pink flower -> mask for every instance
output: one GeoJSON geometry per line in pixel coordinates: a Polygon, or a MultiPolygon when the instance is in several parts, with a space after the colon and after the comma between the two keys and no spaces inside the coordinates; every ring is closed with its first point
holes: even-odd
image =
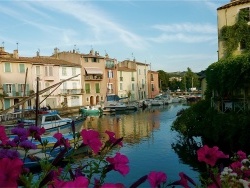
{"type": "Polygon", "coordinates": [[[102,144],[99,138],[99,133],[97,131],[91,130],[85,130],[85,129],[81,131],[81,135],[83,139],[83,143],[89,146],[94,152],[96,154],[100,151],[102,144]]]}
{"type": "MultiPolygon", "coordinates": [[[[109,138],[109,140],[112,144],[116,143],[118,139],[115,138],[115,133],[110,131],[107,131],[106,129],[105,133],[108,134],[109,138]]],[[[117,143],[121,146],[123,146],[123,143],[121,142],[117,143]]]]}
{"type": "Polygon", "coordinates": [[[55,147],[60,146],[62,145],[67,148],[71,147],[70,146],[69,140],[64,138],[62,134],[60,133],[56,133],[52,136],[57,139],[57,142],[55,144],[53,148],[57,148],[55,147]]]}
{"type": "Polygon", "coordinates": [[[0,159],[0,187],[17,187],[17,181],[22,170],[23,164],[22,160],[21,160],[18,158],[11,159],[9,158],[4,158],[0,159]]]}
{"type": "Polygon", "coordinates": [[[222,151],[219,151],[219,148],[215,146],[212,148],[210,148],[206,145],[201,148],[197,150],[198,159],[201,163],[202,161],[209,165],[214,166],[216,163],[218,159],[223,158],[229,158],[229,156],[224,154],[222,151]]]}
{"type": "Polygon", "coordinates": [[[80,177],[76,177],[76,179],[72,181],[64,181],[57,179],[55,179],[53,185],[49,186],[52,188],[56,187],[65,188],[77,188],[88,187],[89,182],[87,178],[83,176],[78,176],[80,177]]]}
{"type": "Polygon", "coordinates": [[[124,175],[128,174],[129,170],[129,166],[127,164],[129,161],[127,157],[126,156],[119,153],[116,153],[115,157],[111,158],[112,157],[107,157],[106,160],[112,165],[113,169],[119,172],[123,175],[126,176],[124,175]]]}
{"type": "Polygon", "coordinates": [[[246,153],[244,153],[244,152],[240,150],[240,151],[237,152],[237,155],[239,159],[239,161],[243,161],[242,160],[247,158],[246,153]]]}
{"type": "Polygon", "coordinates": [[[157,172],[153,171],[149,173],[148,176],[148,180],[149,182],[151,187],[153,188],[158,187],[161,183],[166,182],[167,178],[166,174],[162,172],[157,172]]]}
{"type": "Polygon", "coordinates": [[[125,186],[123,184],[119,183],[114,184],[110,183],[106,183],[102,185],[101,188],[125,188],[125,186]]]}
{"type": "Polygon", "coordinates": [[[7,142],[8,140],[8,138],[5,131],[5,127],[0,125],[0,140],[4,146],[7,142]]]}
{"type": "Polygon", "coordinates": [[[196,186],[196,183],[192,180],[194,179],[192,179],[184,173],[182,172],[180,172],[179,175],[181,179],[170,184],[168,184],[168,186],[173,185],[180,185],[185,188],[190,188],[190,186],[188,185],[188,181],[189,182],[195,186],[196,186]]]}

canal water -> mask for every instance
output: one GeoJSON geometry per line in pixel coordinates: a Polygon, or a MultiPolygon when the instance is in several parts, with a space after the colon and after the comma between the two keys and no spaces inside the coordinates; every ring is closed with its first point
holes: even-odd
{"type": "MultiPolygon", "coordinates": [[[[124,176],[115,171],[108,173],[105,182],[114,183],[122,183],[127,187],[133,184],[137,179],[148,174],[152,171],[161,171],[167,173],[167,182],[172,182],[180,179],[179,172],[184,172],[198,184],[199,173],[189,165],[184,163],[175,152],[175,151],[171,146],[178,141],[178,133],[171,130],[171,126],[176,117],[177,112],[182,109],[189,107],[182,104],[171,104],[163,107],[149,108],[142,111],[141,109],[137,111],[124,114],[108,115],[104,115],[100,117],[88,117],[83,123],[83,128],[98,130],[103,137],[107,137],[105,131],[107,130],[115,132],[117,138],[123,137],[123,144],[124,146],[119,149],[119,152],[127,156],[129,160],[130,173],[124,176]]],[[[147,181],[139,187],[149,187],[149,183],[147,181]]]]}

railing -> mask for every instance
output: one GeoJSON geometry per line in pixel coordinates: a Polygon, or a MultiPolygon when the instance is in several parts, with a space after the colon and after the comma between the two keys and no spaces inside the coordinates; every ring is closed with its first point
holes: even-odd
{"type": "Polygon", "coordinates": [[[87,81],[94,80],[102,80],[103,78],[103,76],[101,75],[87,75],[89,76],[85,76],[85,80],[89,80],[87,81]]]}
{"type": "Polygon", "coordinates": [[[131,81],[135,81],[135,78],[133,77],[131,77],[131,81]]]}
{"type": "Polygon", "coordinates": [[[81,89],[61,89],[61,94],[79,94],[83,93],[83,90],[81,89]]]}
{"type": "Polygon", "coordinates": [[[234,99],[230,100],[226,99],[218,100],[212,98],[211,101],[211,106],[215,108],[217,110],[224,113],[231,111],[233,111],[238,112],[236,113],[242,112],[248,109],[248,105],[250,104],[250,100],[242,98],[234,99]]]}

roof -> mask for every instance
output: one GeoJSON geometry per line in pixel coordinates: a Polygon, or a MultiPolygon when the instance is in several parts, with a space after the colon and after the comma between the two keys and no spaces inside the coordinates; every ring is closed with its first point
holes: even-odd
{"type": "Polygon", "coordinates": [[[118,71],[122,71],[131,72],[135,72],[137,70],[126,67],[118,67],[118,71]]]}
{"type": "Polygon", "coordinates": [[[237,0],[233,1],[229,3],[218,8],[216,9],[219,10],[229,8],[233,6],[242,5],[240,4],[250,3],[250,0],[237,0]]]}
{"type": "Polygon", "coordinates": [[[57,65],[74,66],[81,67],[81,65],[63,60],[58,59],[49,57],[19,57],[19,60],[21,60],[29,62],[36,64],[50,64],[57,65]]]}
{"type": "Polygon", "coordinates": [[[103,72],[100,68],[96,67],[84,67],[84,68],[88,75],[89,74],[103,74],[103,72]]]}

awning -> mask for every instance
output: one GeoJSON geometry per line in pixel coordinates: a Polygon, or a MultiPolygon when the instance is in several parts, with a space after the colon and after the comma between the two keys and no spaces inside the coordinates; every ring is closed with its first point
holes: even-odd
{"type": "Polygon", "coordinates": [[[87,74],[103,74],[103,72],[100,68],[96,67],[85,67],[85,70],[87,74]]]}

